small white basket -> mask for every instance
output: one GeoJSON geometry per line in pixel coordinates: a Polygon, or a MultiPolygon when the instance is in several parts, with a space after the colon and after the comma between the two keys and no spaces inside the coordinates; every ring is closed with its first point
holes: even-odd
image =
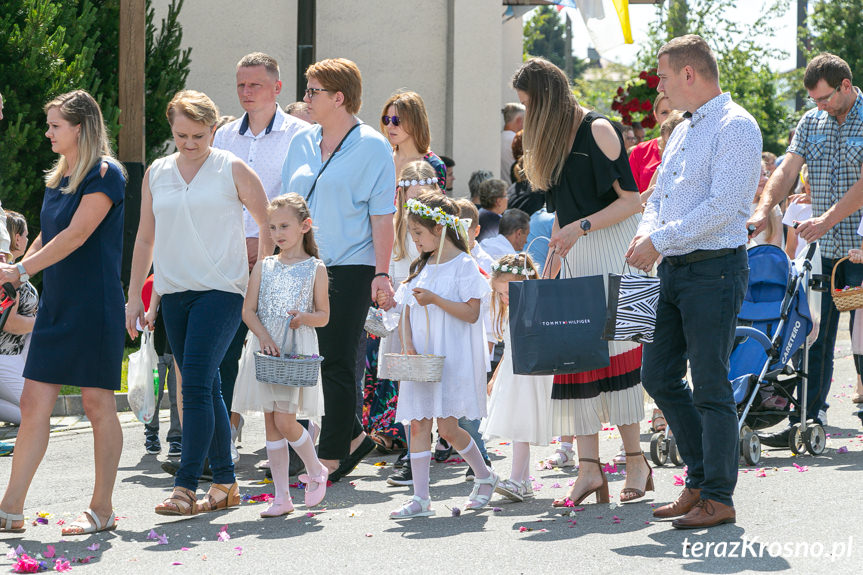
{"type": "Polygon", "coordinates": [[[372,335],[382,338],[389,336],[395,332],[395,329],[387,329],[383,320],[384,311],[378,308],[370,307],[367,316],[365,324],[365,331],[372,335]]]}
{"type": "Polygon", "coordinates": [[[281,356],[270,356],[259,351],[254,353],[256,378],[262,383],[285,385],[295,387],[314,387],[318,382],[321,364],[324,358],[318,355],[289,354],[285,355],[286,345],[288,334],[292,333],[292,340],[295,340],[294,330],[288,327],[293,316],[289,316],[286,322],[285,331],[279,351],[281,356]]]}
{"type": "MultiPolygon", "coordinates": [[[[435,383],[441,380],[445,357],[431,354],[424,354],[410,355],[406,354],[405,341],[406,318],[405,311],[407,307],[405,304],[400,322],[402,353],[386,353],[385,356],[390,379],[394,381],[409,381],[435,383]]],[[[427,332],[430,341],[430,327],[428,309],[423,307],[426,316],[427,332]]]]}

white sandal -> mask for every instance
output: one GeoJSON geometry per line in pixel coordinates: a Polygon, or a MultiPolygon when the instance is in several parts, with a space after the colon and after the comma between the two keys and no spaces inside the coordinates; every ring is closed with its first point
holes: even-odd
{"type": "Polygon", "coordinates": [[[499,476],[491,469],[487,468],[490,474],[487,478],[483,479],[475,477],[474,482],[474,486],[468,501],[465,503],[464,508],[468,510],[477,510],[483,508],[488,504],[500,481],[499,476]],[[479,495],[479,491],[482,485],[491,485],[492,488],[488,495],[479,495]]]}
{"type": "Polygon", "coordinates": [[[431,508],[431,499],[424,499],[414,495],[411,500],[398,509],[390,513],[389,518],[392,519],[397,519],[432,516],[437,513],[431,508]],[[412,506],[415,502],[419,507],[419,511],[413,511],[412,506]]]}
{"type": "Polygon", "coordinates": [[[103,526],[97,514],[92,509],[88,508],[84,513],[89,516],[93,521],[92,523],[83,521],[75,521],[69,524],[67,528],[63,529],[63,536],[71,536],[84,535],[98,532],[114,530],[117,527],[116,516],[112,511],[107,523],[103,526]],[[79,528],[81,531],[67,531],[67,529],[79,528]]]}
{"type": "Polygon", "coordinates": [[[0,518],[3,522],[3,524],[0,528],[0,533],[22,533],[26,531],[26,527],[22,526],[18,528],[12,528],[11,525],[13,521],[24,521],[24,514],[15,514],[7,513],[1,510],[0,511],[0,518]]]}
{"type": "Polygon", "coordinates": [[[526,499],[531,498],[535,498],[535,493],[533,490],[532,482],[528,479],[523,482],[522,485],[524,490],[523,493],[523,497],[526,499]]]}
{"type": "Polygon", "coordinates": [[[525,487],[523,483],[521,483],[507,479],[501,480],[493,491],[499,494],[514,502],[523,502],[525,498],[525,487]]]}
{"type": "Polygon", "coordinates": [[[545,462],[553,467],[561,468],[568,467],[575,467],[575,454],[574,450],[560,449],[556,449],[555,453],[545,461],[545,462]]]}

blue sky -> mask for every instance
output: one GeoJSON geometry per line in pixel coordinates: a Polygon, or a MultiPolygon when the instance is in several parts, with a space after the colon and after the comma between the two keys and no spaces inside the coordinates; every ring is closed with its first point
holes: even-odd
{"type": "MultiPolygon", "coordinates": [[[[769,64],[774,71],[786,71],[795,67],[796,55],[796,3],[792,0],[786,12],[777,23],[777,34],[772,44],[777,51],[784,50],[787,54],[786,58],[773,58],[769,64]]],[[[648,24],[656,18],[656,7],[652,5],[631,5],[630,11],[633,33],[634,45],[625,45],[611,51],[608,55],[608,59],[625,64],[631,64],[635,62],[640,43],[646,41],[648,24]]],[[[577,10],[565,9],[573,22],[573,48],[576,55],[582,58],[586,57],[589,38],[582,19],[577,10]]],[[[737,6],[729,16],[742,22],[754,22],[769,0],[738,0],[737,6]]],[[[529,14],[524,18],[529,18],[529,14]]]]}

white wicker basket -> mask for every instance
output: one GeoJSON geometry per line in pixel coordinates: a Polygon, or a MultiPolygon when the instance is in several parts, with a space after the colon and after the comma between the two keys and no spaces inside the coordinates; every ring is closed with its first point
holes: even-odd
{"type": "Polygon", "coordinates": [[[318,382],[321,364],[324,358],[318,355],[285,354],[287,338],[289,333],[293,335],[296,330],[290,329],[289,324],[293,316],[288,316],[280,349],[280,356],[272,356],[264,354],[259,351],[254,353],[256,378],[263,383],[285,385],[295,387],[314,387],[318,382]]]}
{"type": "MultiPolygon", "coordinates": [[[[441,380],[445,356],[429,354],[407,355],[405,348],[405,341],[406,317],[403,309],[400,325],[402,348],[402,353],[386,353],[385,356],[389,373],[390,379],[394,381],[407,381],[435,383],[441,380]]],[[[430,341],[430,330],[429,317],[427,307],[422,307],[425,311],[428,337],[430,341]]]]}
{"type": "Polygon", "coordinates": [[[395,329],[387,329],[383,321],[383,310],[374,307],[370,307],[367,316],[365,324],[365,330],[370,334],[381,338],[386,337],[395,332],[395,329]]]}

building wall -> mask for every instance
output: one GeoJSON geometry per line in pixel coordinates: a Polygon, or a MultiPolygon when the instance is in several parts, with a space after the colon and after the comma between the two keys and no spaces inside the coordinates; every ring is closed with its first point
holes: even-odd
{"type": "MultiPolygon", "coordinates": [[[[515,100],[515,93],[508,87],[509,79],[521,60],[521,17],[515,18],[501,25],[504,9],[501,0],[376,0],[350,1],[318,0],[316,20],[316,58],[345,57],[357,62],[364,79],[363,105],[359,116],[367,123],[377,128],[382,105],[392,92],[401,88],[413,89],[423,97],[430,120],[433,152],[453,157],[456,162],[456,195],[466,196],[469,174],[478,169],[498,170],[502,103],[515,100]],[[453,70],[448,70],[447,61],[453,62],[453,70]]],[[[244,55],[255,50],[269,53],[280,62],[284,95],[278,100],[282,106],[293,101],[296,89],[297,0],[187,1],[179,17],[183,28],[183,46],[192,46],[192,62],[187,87],[204,91],[216,102],[223,114],[241,115],[235,89],[235,63],[244,55]]],[[[170,0],[153,0],[157,20],[165,14],[170,0]]]]}

